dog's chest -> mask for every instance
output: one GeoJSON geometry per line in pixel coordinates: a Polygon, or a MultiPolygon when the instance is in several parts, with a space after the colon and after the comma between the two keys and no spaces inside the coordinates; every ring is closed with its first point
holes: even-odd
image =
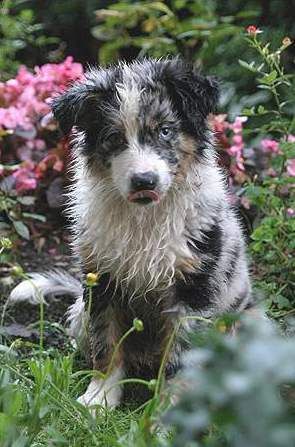
{"type": "Polygon", "coordinates": [[[185,215],[176,207],[167,207],[163,209],[159,208],[156,210],[152,208],[150,212],[140,210],[136,213],[131,213],[124,209],[105,209],[95,216],[93,212],[85,216],[84,227],[87,231],[81,232],[80,241],[80,250],[85,260],[91,259],[91,263],[100,273],[110,273],[113,279],[123,286],[128,286],[134,293],[146,291],[169,286],[174,282],[176,272],[193,264],[197,261],[188,246],[188,238],[186,234],[186,228],[185,215]]]}

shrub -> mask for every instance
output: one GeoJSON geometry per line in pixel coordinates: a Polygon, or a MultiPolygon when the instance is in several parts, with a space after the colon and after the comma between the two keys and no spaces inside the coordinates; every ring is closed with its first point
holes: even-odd
{"type": "Polygon", "coordinates": [[[28,53],[43,49],[43,52],[49,46],[58,42],[58,38],[45,36],[42,24],[36,22],[34,13],[32,9],[26,6],[27,0],[4,0],[1,5],[0,10],[0,72],[2,77],[6,79],[15,74],[20,64],[20,53],[24,51],[28,53]]]}
{"type": "MultiPolygon", "coordinates": [[[[242,34],[243,30],[251,19],[266,25],[265,31],[270,39],[274,42],[280,42],[286,34],[294,35],[294,24],[290,19],[287,5],[280,4],[278,9],[276,1],[261,2],[243,1],[227,2],[223,0],[214,0],[206,2],[202,0],[173,0],[169,2],[159,1],[142,1],[121,0],[110,4],[107,9],[98,9],[95,14],[98,23],[92,30],[92,34],[99,42],[99,61],[103,64],[115,61],[119,58],[129,59],[138,56],[142,57],[146,55],[160,57],[170,54],[178,54],[202,68],[206,73],[215,75],[222,79],[223,87],[221,98],[222,109],[227,111],[231,120],[241,113],[242,108],[260,104],[268,104],[272,102],[272,97],[267,90],[256,91],[252,76],[240,67],[237,61],[241,54],[251,57],[251,50],[245,47],[242,34]]],[[[285,62],[292,64],[292,53],[285,58],[285,62]]]]}
{"type": "Polygon", "coordinates": [[[172,443],[174,447],[186,446],[193,447],[288,447],[294,444],[295,432],[293,421],[294,411],[292,403],[295,387],[295,347],[293,338],[288,339],[278,334],[268,321],[262,319],[258,321],[243,319],[237,335],[233,336],[224,332],[224,328],[233,323],[227,317],[193,338],[194,349],[187,354],[187,365],[179,378],[181,389],[181,398],[177,405],[167,413],[166,420],[174,429],[174,437],[172,443]],[[284,397],[280,396],[280,391],[283,391],[284,397]]]}
{"type": "Polygon", "coordinates": [[[269,110],[261,105],[244,110],[251,121],[259,124],[253,132],[258,136],[259,145],[252,139],[254,154],[254,171],[245,188],[246,195],[251,204],[255,207],[256,219],[254,231],[251,236],[252,241],[250,248],[256,264],[259,281],[257,285],[266,292],[267,302],[273,314],[278,317],[292,311],[295,303],[294,298],[292,273],[295,269],[295,263],[293,255],[295,246],[294,241],[295,223],[294,214],[295,140],[295,123],[290,112],[295,108],[289,97],[289,91],[294,89],[294,76],[285,73],[281,60],[282,54],[292,43],[288,37],[284,38],[279,48],[272,49],[269,43],[262,40],[262,32],[254,26],[249,26],[247,30],[247,41],[256,53],[255,59],[250,62],[240,61],[241,65],[255,75],[259,89],[267,90],[273,97],[275,106],[269,110]],[[257,157],[259,151],[261,155],[257,157]]]}

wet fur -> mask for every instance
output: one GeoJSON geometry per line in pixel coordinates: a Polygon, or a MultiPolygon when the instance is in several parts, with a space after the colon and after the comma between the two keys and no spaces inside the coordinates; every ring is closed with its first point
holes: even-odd
{"type": "MultiPolygon", "coordinates": [[[[138,61],[108,69],[94,69],[86,74],[85,80],[75,84],[72,88],[54,101],[53,111],[64,132],[68,133],[73,127],[73,186],[69,196],[69,215],[72,222],[74,251],[81,258],[81,268],[84,274],[96,271],[101,275],[98,285],[94,288],[89,318],[89,331],[85,334],[85,306],[87,291],[70,309],[69,317],[72,334],[84,339],[84,345],[89,346],[94,368],[106,371],[115,345],[126,330],[131,327],[134,318],[140,318],[144,325],[143,333],[134,333],[125,341],[119,353],[109,380],[112,385],[114,376],[155,378],[168,340],[180,317],[194,315],[213,317],[227,311],[242,310],[253,305],[243,237],[237,217],[229,202],[223,174],[217,164],[214,148],[214,139],[207,123],[208,114],[214,111],[218,97],[218,87],[216,81],[196,73],[191,66],[178,59],[157,61],[151,60],[138,61]],[[129,173],[144,166],[158,171],[161,202],[154,206],[138,206],[127,201],[129,173]],[[159,140],[159,125],[168,121],[174,136],[170,141],[159,140]]],[[[92,391],[102,386],[104,399],[111,406],[118,405],[121,395],[120,387],[108,400],[107,386],[94,380],[80,400],[85,405],[102,403],[102,392],[92,391]]],[[[172,377],[181,365],[181,352],[188,347],[183,338],[178,338],[169,356],[166,368],[166,377],[172,377]]],[[[184,325],[187,332],[195,329],[196,323],[188,322],[184,325]]]]}

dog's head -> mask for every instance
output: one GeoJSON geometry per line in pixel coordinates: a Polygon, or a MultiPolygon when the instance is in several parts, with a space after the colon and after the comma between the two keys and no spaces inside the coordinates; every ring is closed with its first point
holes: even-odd
{"type": "Polygon", "coordinates": [[[75,84],[66,92],[53,100],[53,112],[64,133],[69,133],[73,126],[81,133],[81,154],[86,157],[89,168],[95,167],[99,175],[111,177],[113,186],[123,198],[132,203],[145,204],[158,203],[172,186],[176,186],[186,178],[186,174],[192,163],[202,158],[208,140],[207,117],[216,108],[218,97],[218,87],[216,81],[196,73],[190,65],[177,58],[176,59],[136,61],[128,65],[124,64],[108,69],[94,69],[86,73],[84,80],[75,84]]]}

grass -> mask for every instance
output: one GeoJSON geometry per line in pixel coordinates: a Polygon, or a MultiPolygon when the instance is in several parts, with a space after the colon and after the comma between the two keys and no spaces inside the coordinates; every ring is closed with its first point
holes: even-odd
{"type": "Polygon", "coordinates": [[[75,400],[84,390],[92,372],[77,369],[77,363],[74,352],[63,354],[56,350],[40,351],[40,347],[34,347],[27,356],[19,355],[23,342],[18,340],[10,348],[2,346],[2,351],[0,359],[1,368],[0,381],[0,445],[4,447],[71,446],[141,446],[164,445],[159,443],[160,437],[164,443],[167,433],[160,433],[155,422],[167,406],[162,394],[157,394],[149,401],[138,408],[130,406],[113,410],[99,409],[95,417],[75,400]]]}
{"type": "MultiPolygon", "coordinates": [[[[175,445],[170,432],[162,424],[163,416],[171,406],[169,397],[170,389],[165,384],[163,374],[167,355],[172,342],[184,319],[180,320],[168,342],[157,377],[149,382],[135,378],[121,381],[145,384],[153,393],[153,397],[142,406],[129,405],[113,410],[102,408],[97,409],[96,415],[91,414],[88,409],[77,402],[77,397],[83,394],[94,372],[87,370],[64,332],[65,346],[63,351],[47,346],[44,342],[45,329],[55,331],[57,326],[45,320],[44,303],[40,298],[39,319],[33,326],[39,328],[39,339],[37,345],[19,338],[11,343],[3,338],[0,342],[0,447],[33,447],[50,446],[89,447],[93,446],[112,447],[170,447],[175,445]]],[[[109,368],[105,375],[106,378],[110,373],[120,346],[132,332],[144,330],[141,320],[135,319],[131,328],[124,334],[115,347],[109,368]]],[[[200,320],[208,328],[217,329],[218,339],[223,337],[224,328],[207,319],[198,317],[189,317],[200,320]]],[[[1,320],[4,321],[6,306],[4,306],[1,320]]],[[[210,388],[215,392],[215,385],[211,384],[210,388]]],[[[91,286],[89,292],[91,302],[91,286]]],[[[187,420],[186,414],[183,420],[187,420]]]]}
{"type": "MultiPolygon", "coordinates": [[[[44,303],[40,295],[39,320],[35,325],[39,327],[39,341],[36,345],[19,338],[9,345],[2,340],[0,346],[0,447],[22,447],[63,446],[78,447],[87,446],[154,446],[164,446],[169,434],[163,429],[159,429],[159,421],[161,414],[168,408],[168,399],[163,390],[163,368],[165,356],[157,379],[148,382],[137,379],[129,379],[121,382],[140,382],[154,391],[153,397],[143,405],[136,407],[132,405],[113,410],[98,408],[95,416],[75,400],[85,391],[93,372],[82,368],[76,352],[68,341],[65,353],[52,348],[44,348],[44,328],[51,325],[44,320],[44,303]]],[[[143,331],[142,321],[135,319],[133,325],[123,336],[115,348],[106,377],[111,371],[116,354],[120,346],[133,331],[143,331]]],[[[3,322],[6,306],[4,306],[2,320],[3,322]]]]}

